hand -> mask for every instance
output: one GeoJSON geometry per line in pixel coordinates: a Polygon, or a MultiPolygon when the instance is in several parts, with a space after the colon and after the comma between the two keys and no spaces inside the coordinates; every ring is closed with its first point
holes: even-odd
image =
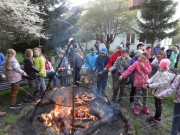
{"type": "Polygon", "coordinates": [[[25,76],[28,76],[26,72],[25,72],[21,75],[25,76]]]}
{"type": "Polygon", "coordinates": [[[124,59],[126,58],[121,56],[121,60],[126,60],[124,59]]]}
{"type": "Polygon", "coordinates": [[[107,68],[104,68],[104,70],[107,70],[107,68]]]}
{"type": "Polygon", "coordinates": [[[4,74],[0,77],[2,78],[6,78],[6,76],[4,74]]]}
{"type": "Polygon", "coordinates": [[[140,64],[143,68],[144,67],[144,63],[140,62],[140,64]]]}
{"type": "Polygon", "coordinates": [[[39,75],[42,75],[42,72],[40,70],[39,75]]]}
{"type": "Polygon", "coordinates": [[[112,69],[110,67],[109,72],[112,72],[112,69]]]}
{"type": "Polygon", "coordinates": [[[143,85],[143,89],[147,89],[147,84],[145,85],[143,85]]]}
{"type": "Polygon", "coordinates": [[[102,72],[98,72],[98,74],[102,74],[102,72]]]}
{"type": "Polygon", "coordinates": [[[156,98],[163,99],[161,95],[159,94],[155,96],[156,98]]]}
{"type": "Polygon", "coordinates": [[[64,69],[62,68],[58,68],[58,71],[62,71],[64,69]]]}
{"type": "Polygon", "coordinates": [[[122,80],[123,78],[123,76],[121,76],[120,75],[119,80],[122,80]]]}

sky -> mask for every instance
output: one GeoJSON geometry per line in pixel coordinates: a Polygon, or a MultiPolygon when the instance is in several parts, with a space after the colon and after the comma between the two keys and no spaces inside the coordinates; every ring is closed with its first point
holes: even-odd
{"type": "MultiPolygon", "coordinates": [[[[73,6],[82,5],[91,1],[94,1],[92,0],[70,0],[73,6]]],[[[178,2],[177,10],[175,15],[175,19],[176,19],[180,18],[180,0],[173,0],[177,2],[178,2]]]]}

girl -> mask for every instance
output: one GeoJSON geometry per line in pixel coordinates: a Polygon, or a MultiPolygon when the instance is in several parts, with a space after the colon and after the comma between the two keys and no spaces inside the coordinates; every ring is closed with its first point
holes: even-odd
{"type": "Polygon", "coordinates": [[[175,79],[171,85],[172,86],[168,89],[163,91],[158,95],[157,94],[157,98],[163,99],[161,98],[166,97],[174,93],[176,93],[176,95],[174,101],[174,113],[172,127],[170,135],[178,135],[179,132],[180,134],[180,75],[178,75],[175,79]]]}
{"type": "MultiPolygon", "coordinates": [[[[33,94],[32,93],[34,89],[35,83],[36,73],[37,73],[41,74],[40,70],[36,68],[35,68],[34,64],[32,60],[33,55],[33,51],[30,49],[26,49],[25,52],[24,67],[25,72],[28,74],[29,78],[28,77],[29,89],[29,93],[33,94]]],[[[32,101],[32,97],[31,97],[28,95],[26,95],[26,97],[24,99],[25,102],[30,102],[32,101]]]]}
{"type": "Polygon", "coordinates": [[[170,87],[170,83],[173,79],[175,75],[175,74],[170,73],[168,69],[169,69],[170,62],[169,59],[164,59],[162,60],[161,60],[159,65],[160,69],[159,71],[147,81],[148,85],[147,83],[144,88],[147,89],[145,88],[150,88],[152,89],[152,93],[155,97],[154,96],[155,101],[155,105],[156,111],[155,109],[155,114],[154,116],[149,118],[148,121],[151,122],[158,123],[161,119],[161,114],[162,110],[161,103],[161,99],[158,99],[156,96],[161,93],[165,89],[170,87]]]}
{"type": "Polygon", "coordinates": [[[17,103],[17,97],[16,99],[18,92],[19,86],[19,82],[22,78],[22,75],[27,76],[26,72],[23,71],[20,67],[20,65],[15,57],[16,55],[16,54],[15,50],[11,49],[8,49],[7,52],[7,59],[5,65],[6,72],[7,74],[7,78],[11,85],[11,95],[10,104],[10,108],[14,109],[15,108],[20,108],[21,106],[21,105],[17,103]]]}
{"type": "Polygon", "coordinates": [[[139,109],[138,105],[139,99],[142,94],[143,98],[143,112],[147,114],[151,113],[149,112],[149,108],[147,106],[147,98],[148,94],[147,90],[144,90],[143,87],[146,83],[148,79],[148,76],[151,72],[151,67],[150,63],[148,59],[148,53],[144,52],[143,52],[139,59],[132,65],[123,73],[121,75],[119,78],[121,81],[124,77],[125,78],[134,71],[135,71],[135,75],[133,83],[133,85],[135,88],[135,95],[134,99],[135,105],[134,111],[133,111],[135,115],[139,115],[139,109]]]}
{"type": "Polygon", "coordinates": [[[42,74],[37,74],[35,81],[36,85],[36,92],[33,94],[38,95],[39,95],[40,90],[40,86],[42,87],[42,91],[45,92],[46,88],[46,86],[45,82],[44,77],[46,77],[45,61],[44,57],[42,56],[41,55],[41,49],[36,47],[33,49],[34,56],[33,54],[33,61],[35,66],[39,71],[40,69],[40,73],[42,74]]]}

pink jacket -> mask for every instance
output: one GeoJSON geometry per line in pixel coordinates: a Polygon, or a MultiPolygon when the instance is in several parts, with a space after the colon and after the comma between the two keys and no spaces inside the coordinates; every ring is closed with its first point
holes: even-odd
{"type": "Polygon", "coordinates": [[[133,86],[137,88],[142,88],[144,84],[145,85],[146,84],[148,79],[148,75],[150,74],[152,70],[151,65],[149,61],[144,63],[144,64],[143,68],[140,64],[140,62],[138,59],[134,64],[129,67],[125,72],[121,74],[123,77],[124,78],[126,77],[134,71],[135,71],[135,75],[134,79],[133,86]]]}

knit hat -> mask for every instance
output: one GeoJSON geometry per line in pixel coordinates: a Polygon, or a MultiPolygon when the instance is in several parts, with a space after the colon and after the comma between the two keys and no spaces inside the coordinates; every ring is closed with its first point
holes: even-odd
{"type": "Polygon", "coordinates": [[[59,54],[60,54],[64,55],[65,53],[65,51],[59,49],[57,52],[59,54]]]}
{"type": "Polygon", "coordinates": [[[101,53],[105,53],[106,54],[107,53],[107,49],[106,48],[102,48],[100,51],[101,53]]]}
{"type": "Polygon", "coordinates": [[[122,49],[124,47],[121,45],[117,45],[116,49],[117,48],[118,49],[122,49]]]}
{"type": "Polygon", "coordinates": [[[95,47],[92,47],[90,48],[91,52],[96,52],[96,51],[95,47]]]}
{"type": "Polygon", "coordinates": [[[141,50],[137,50],[134,52],[136,57],[140,57],[142,55],[143,51],[141,50]]]}
{"type": "Polygon", "coordinates": [[[126,47],[122,49],[122,53],[123,52],[129,53],[128,47],[127,49],[126,47]]]}
{"type": "Polygon", "coordinates": [[[171,63],[169,59],[162,59],[159,64],[159,67],[163,69],[167,69],[169,67],[170,63],[171,63]]]}

